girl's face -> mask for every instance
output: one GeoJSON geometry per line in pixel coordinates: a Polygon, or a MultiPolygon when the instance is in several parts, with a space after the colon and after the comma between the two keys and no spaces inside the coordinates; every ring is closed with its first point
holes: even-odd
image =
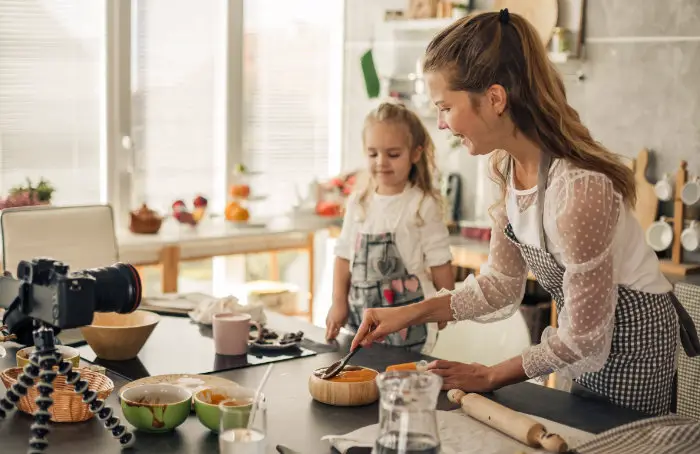
{"type": "Polygon", "coordinates": [[[396,194],[402,192],[408,180],[411,168],[417,153],[412,153],[408,139],[409,135],[406,127],[400,124],[379,121],[371,124],[366,128],[364,140],[368,169],[377,184],[378,193],[387,195],[396,194]]]}
{"type": "Polygon", "coordinates": [[[482,95],[470,95],[465,91],[454,91],[449,88],[448,81],[441,72],[431,72],[426,74],[426,79],[430,92],[432,100],[438,108],[438,129],[447,129],[460,139],[471,155],[486,155],[501,147],[506,128],[505,124],[499,113],[503,113],[505,106],[505,92],[501,93],[490,88],[482,95]],[[478,102],[478,110],[474,102],[478,102]]]}

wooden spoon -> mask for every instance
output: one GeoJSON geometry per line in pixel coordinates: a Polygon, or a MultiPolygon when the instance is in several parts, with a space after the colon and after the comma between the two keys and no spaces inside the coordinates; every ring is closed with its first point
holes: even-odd
{"type": "Polygon", "coordinates": [[[339,373],[340,373],[345,366],[355,353],[361,349],[361,347],[359,344],[355,349],[350,351],[346,356],[335,362],[326,368],[324,372],[320,377],[325,380],[335,377],[339,373]]]}

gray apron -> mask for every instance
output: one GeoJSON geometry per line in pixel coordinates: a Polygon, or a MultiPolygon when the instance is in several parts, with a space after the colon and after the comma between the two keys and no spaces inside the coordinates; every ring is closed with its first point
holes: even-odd
{"type": "MultiPolygon", "coordinates": [[[[408,272],[396,246],[395,231],[401,219],[398,219],[393,231],[375,234],[365,233],[358,233],[351,273],[351,282],[349,294],[349,304],[350,310],[348,327],[355,332],[361,324],[364,310],[368,308],[395,307],[403,306],[419,302],[424,299],[424,292],[418,276],[408,272]]],[[[420,352],[428,339],[428,325],[422,324],[407,328],[387,336],[383,343],[394,346],[404,347],[420,352]]]]}
{"type": "MultiPolygon", "coordinates": [[[[613,337],[609,357],[601,370],[584,374],[574,380],[572,392],[610,402],[652,415],[658,415],[670,413],[673,394],[679,324],[681,329],[681,339],[688,356],[696,356],[700,351],[700,344],[692,321],[673,293],[653,294],[618,285],[618,301],[615,311],[613,337]]],[[[548,153],[543,151],[538,176],[537,212],[538,211],[540,248],[520,243],[515,236],[511,224],[506,225],[505,235],[519,248],[524,259],[537,280],[552,296],[556,303],[557,311],[561,312],[565,304],[563,288],[564,270],[547,250],[543,223],[544,203],[551,158],[548,153]]]]}

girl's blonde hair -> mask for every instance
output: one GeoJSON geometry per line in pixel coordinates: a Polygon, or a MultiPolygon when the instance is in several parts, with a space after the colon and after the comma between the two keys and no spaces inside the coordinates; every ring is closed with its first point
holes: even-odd
{"type": "MultiPolygon", "coordinates": [[[[539,34],[529,22],[520,15],[504,11],[483,13],[459,19],[439,33],[427,47],[424,65],[425,72],[442,71],[448,79],[451,90],[468,92],[475,95],[482,94],[495,83],[503,86],[507,94],[507,111],[518,130],[554,157],[569,161],[579,168],[599,172],[607,176],[629,206],[635,206],[636,191],[633,173],[618,157],[593,139],[589,131],[581,122],[578,114],[567,102],[564,85],[558,73],[549,60],[539,34]]],[[[499,149],[491,155],[492,179],[500,186],[501,198],[491,209],[503,204],[506,191],[506,169],[508,154],[499,149]]],[[[474,96],[475,105],[478,110],[478,99],[474,96]]]]}
{"type": "MultiPolygon", "coordinates": [[[[366,148],[365,137],[368,127],[381,122],[398,125],[405,130],[412,159],[415,153],[420,153],[417,161],[413,163],[408,178],[410,183],[420,189],[423,193],[416,215],[420,226],[424,221],[419,214],[420,208],[425,197],[432,197],[441,208],[441,197],[436,185],[438,175],[435,160],[435,146],[429,133],[420,118],[412,111],[402,104],[390,102],[383,102],[366,116],[362,133],[363,139],[363,148],[366,148]]],[[[376,189],[376,182],[367,172],[363,172],[361,180],[357,190],[357,200],[363,216],[366,211],[367,202],[376,189]]]]}

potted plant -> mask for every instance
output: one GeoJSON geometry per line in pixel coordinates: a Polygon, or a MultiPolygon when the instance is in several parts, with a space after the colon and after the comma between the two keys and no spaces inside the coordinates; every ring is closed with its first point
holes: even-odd
{"type": "Polygon", "coordinates": [[[452,15],[453,19],[458,19],[467,16],[472,9],[471,6],[471,2],[452,2],[452,15]]]}
{"type": "Polygon", "coordinates": [[[49,205],[51,201],[55,189],[48,180],[41,178],[36,187],[28,177],[25,185],[21,184],[13,187],[9,190],[8,196],[0,199],[0,210],[5,208],[29,206],[44,205],[49,205]]]}

